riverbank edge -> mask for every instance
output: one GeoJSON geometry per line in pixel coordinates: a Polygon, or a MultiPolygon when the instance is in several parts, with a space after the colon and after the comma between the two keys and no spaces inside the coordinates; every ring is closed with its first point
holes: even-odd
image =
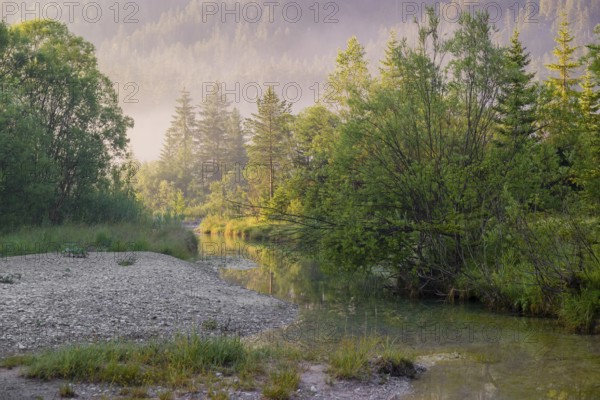
{"type": "MultiPolygon", "coordinates": [[[[307,356],[305,349],[297,349],[287,343],[279,344],[268,343],[264,344],[258,343],[254,340],[246,340],[241,337],[241,342],[248,352],[252,351],[259,346],[260,350],[272,353],[267,364],[283,364],[298,377],[297,383],[289,386],[290,382],[279,382],[286,377],[279,376],[276,372],[271,372],[257,379],[256,384],[262,389],[256,392],[257,398],[280,398],[281,391],[287,391],[296,399],[313,398],[316,386],[320,390],[333,390],[334,372],[330,375],[328,366],[318,367],[316,371],[321,371],[320,382],[328,382],[326,388],[313,385],[308,385],[303,380],[308,373],[308,380],[315,378],[314,373],[315,366],[323,365],[324,360],[314,363],[313,355],[307,356]]],[[[87,393],[91,395],[95,392],[99,397],[88,397],[102,399],[105,394],[100,395],[99,393],[110,393],[110,397],[128,392],[121,389],[107,388],[105,385],[91,382],[87,383],[74,383],[69,380],[69,376],[60,376],[60,380],[50,379],[56,383],[45,387],[53,389],[54,393],[45,393],[50,396],[56,396],[57,384],[62,384],[58,390],[63,391],[66,386],[71,386],[75,393],[87,393]]],[[[19,365],[26,366],[29,361],[28,357],[39,357],[44,354],[58,354],[73,345],[66,344],[55,348],[41,348],[24,356],[6,357],[0,363],[0,368],[4,367],[4,371],[0,370],[0,378],[12,379],[16,376],[9,371],[13,368],[19,368],[19,365]]],[[[337,384],[338,390],[347,390],[359,388],[366,390],[383,390],[371,379],[363,381],[354,381],[350,375],[348,381],[339,380],[337,384]]],[[[230,377],[217,370],[210,372],[209,380],[212,386],[226,387],[229,394],[237,387],[240,380],[232,381],[230,377]]],[[[36,392],[43,383],[39,381],[19,378],[20,390],[28,390],[32,393],[36,392]]],[[[389,390],[394,390],[402,394],[408,393],[410,389],[406,380],[390,380],[389,390]]],[[[298,315],[296,312],[291,321],[276,328],[270,327],[264,327],[260,329],[261,334],[272,329],[280,330],[298,321],[298,315]]],[[[159,386],[142,389],[154,395],[162,394],[164,388],[159,386]]],[[[347,361],[344,354],[339,353],[338,368],[344,368],[347,361]]],[[[239,288],[250,293],[255,297],[268,297],[247,289],[239,288]]],[[[95,344],[74,345],[73,349],[84,349],[95,344]]],[[[208,269],[218,277],[216,265],[208,265],[208,269]]],[[[220,282],[227,286],[239,286],[230,284],[219,277],[220,282]]],[[[13,261],[27,257],[15,257],[7,260],[13,261]]],[[[137,343],[148,343],[149,337],[137,343]]],[[[150,253],[148,255],[156,254],[157,257],[168,257],[160,254],[150,253]]],[[[372,368],[370,364],[361,367],[367,367],[372,368]]],[[[206,388],[209,392],[214,389],[206,388]]],[[[174,388],[175,392],[181,388],[174,388]]],[[[25,373],[26,368],[20,372],[25,373]]],[[[183,263],[192,264],[187,262],[179,261],[183,263]]],[[[208,327],[209,330],[215,327],[208,327]]],[[[79,398],[89,398],[84,396],[79,398]]],[[[218,390],[226,390],[222,388],[218,390]]]]}
{"type": "MultiPolygon", "coordinates": [[[[446,300],[450,303],[475,301],[486,307],[489,311],[505,315],[516,314],[526,318],[543,318],[557,321],[557,323],[565,333],[587,335],[600,335],[600,314],[596,314],[596,318],[587,318],[588,322],[584,324],[580,321],[570,321],[574,315],[586,315],[596,308],[600,308],[600,297],[594,301],[593,297],[598,291],[588,293],[587,299],[580,296],[579,302],[573,300],[569,305],[576,312],[567,312],[564,306],[551,313],[546,311],[541,312],[525,311],[511,304],[501,303],[496,303],[485,301],[484,297],[476,294],[478,290],[471,288],[464,288],[458,285],[451,289],[446,300]]],[[[219,237],[237,238],[245,240],[274,244],[278,244],[277,238],[289,233],[292,223],[276,223],[255,218],[229,219],[216,216],[212,216],[202,220],[194,231],[198,234],[219,237]]],[[[413,292],[404,294],[403,298],[414,298],[413,292]]]]}

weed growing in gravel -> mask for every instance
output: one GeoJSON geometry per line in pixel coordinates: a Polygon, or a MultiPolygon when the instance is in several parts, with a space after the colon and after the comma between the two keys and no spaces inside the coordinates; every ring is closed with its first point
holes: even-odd
{"type": "Polygon", "coordinates": [[[366,380],[375,373],[396,376],[406,376],[413,377],[416,373],[416,368],[413,361],[408,356],[394,348],[393,344],[382,340],[376,337],[364,337],[356,339],[344,339],[329,357],[330,371],[335,377],[342,379],[349,379],[366,380]]]}
{"type": "Polygon", "coordinates": [[[331,354],[330,359],[331,372],[337,377],[343,379],[364,379],[368,377],[368,368],[369,354],[375,345],[373,341],[366,339],[360,339],[356,341],[345,339],[335,351],[331,354]]]}
{"type": "Polygon", "coordinates": [[[83,248],[76,245],[71,245],[62,250],[62,254],[67,257],[78,258],[87,258],[89,254],[88,254],[87,250],[83,248]]]}
{"type": "Polygon", "coordinates": [[[229,400],[230,398],[229,394],[224,390],[220,389],[216,389],[210,388],[209,389],[207,393],[207,396],[209,400],[229,400]]]}
{"type": "Polygon", "coordinates": [[[208,319],[202,322],[202,328],[207,331],[213,331],[217,330],[218,326],[218,324],[216,320],[214,319],[208,319]]]}
{"type": "Polygon", "coordinates": [[[159,400],[174,400],[174,396],[173,392],[169,391],[165,391],[158,394],[158,396],[159,400]]]}
{"type": "Polygon", "coordinates": [[[296,368],[292,366],[285,366],[280,369],[271,373],[269,381],[263,389],[263,394],[266,398],[274,400],[286,400],[290,399],[292,393],[297,390],[300,382],[300,376],[296,368]]]}
{"type": "Polygon", "coordinates": [[[120,394],[120,395],[124,396],[128,396],[133,399],[145,399],[149,397],[149,395],[147,389],[143,387],[135,387],[133,388],[125,388],[121,389],[120,394]]]}
{"type": "Polygon", "coordinates": [[[131,254],[126,257],[119,259],[117,262],[118,265],[123,267],[130,266],[134,265],[137,261],[137,258],[135,254],[131,254]]]}
{"type": "Polygon", "coordinates": [[[59,387],[59,396],[62,398],[73,398],[77,397],[77,396],[74,390],[71,385],[67,384],[65,384],[59,387]]]}

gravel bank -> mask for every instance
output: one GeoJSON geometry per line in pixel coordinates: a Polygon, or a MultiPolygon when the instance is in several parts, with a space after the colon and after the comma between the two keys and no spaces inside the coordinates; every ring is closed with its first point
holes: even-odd
{"type": "Polygon", "coordinates": [[[248,335],[267,329],[289,324],[296,318],[298,308],[282,301],[229,284],[218,277],[215,262],[207,261],[191,263],[161,254],[141,252],[134,254],[137,260],[133,266],[120,266],[118,262],[133,254],[91,253],[87,259],[70,258],[55,254],[48,254],[0,259],[0,277],[12,276],[13,284],[0,283],[0,357],[21,352],[71,343],[120,338],[143,340],[155,337],[168,337],[177,332],[199,331],[210,334],[248,335]]]}

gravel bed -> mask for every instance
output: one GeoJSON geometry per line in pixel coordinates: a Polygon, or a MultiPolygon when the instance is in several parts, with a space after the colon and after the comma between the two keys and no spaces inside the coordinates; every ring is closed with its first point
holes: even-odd
{"type": "Polygon", "coordinates": [[[11,283],[0,283],[0,357],[12,354],[77,342],[102,341],[117,338],[140,340],[171,337],[174,333],[197,331],[203,334],[251,335],[263,330],[282,326],[293,322],[297,315],[297,307],[271,297],[261,295],[225,282],[219,278],[215,263],[208,260],[190,263],[169,256],[146,252],[137,252],[133,254],[91,253],[86,259],[72,258],[57,254],[46,254],[0,259],[0,281],[6,277],[11,283]],[[121,266],[118,262],[133,256],[137,260],[132,266],[121,266]]]}

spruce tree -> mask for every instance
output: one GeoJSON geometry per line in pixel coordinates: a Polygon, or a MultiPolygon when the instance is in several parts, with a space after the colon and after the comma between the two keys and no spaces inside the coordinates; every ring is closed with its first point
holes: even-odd
{"type": "Polygon", "coordinates": [[[523,46],[519,38],[519,34],[516,30],[511,39],[511,45],[507,52],[506,80],[499,97],[497,111],[498,133],[495,143],[501,147],[509,147],[513,151],[518,151],[523,144],[534,135],[536,118],[535,107],[537,100],[536,88],[533,82],[535,74],[526,72],[531,61],[530,55],[523,46]]]}
{"type": "Polygon", "coordinates": [[[547,68],[558,73],[558,77],[554,77],[550,79],[551,84],[561,93],[563,97],[567,97],[571,91],[572,86],[578,81],[573,78],[574,71],[579,65],[575,58],[575,53],[577,48],[572,45],[574,38],[571,32],[569,23],[566,14],[563,14],[558,33],[555,39],[556,46],[553,52],[557,59],[556,63],[547,65],[547,68]]]}
{"type": "Polygon", "coordinates": [[[582,157],[578,160],[580,177],[579,181],[586,189],[585,194],[588,200],[592,200],[592,205],[596,208],[600,200],[600,114],[598,113],[600,109],[600,94],[596,90],[596,85],[592,72],[589,67],[580,84],[581,90],[579,97],[579,103],[581,111],[581,115],[580,126],[582,138],[582,157]]]}
{"type": "Polygon", "coordinates": [[[284,100],[279,99],[272,87],[270,87],[262,98],[258,100],[258,112],[251,117],[247,123],[249,129],[252,134],[251,143],[247,146],[250,165],[254,166],[266,171],[268,182],[268,188],[265,190],[258,189],[262,192],[267,192],[270,200],[273,199],[276,186],[277,171],[282,169],[286,161],[287,156],[286,151],[287,147],[286,140],[289,135],[289,124],[291,117],[291,105],[284,100]]]}
{"type": "Polygon", "coordinates": [[[200,116],[197,133],[195,137],[195,145],[197,157],[197,162],[202,163],[199,167],[203,174],[203,178],[211,180],[219,179],[225,171],[220,171],[225,167],[227,148],[227,125],[229,117],[229,113],[228,109],[230,105],[222,91],[222,85],[217,82],[217,90],[207,95],[205,100],[200,106],[200,116]]]}
{"type": "Polygon", "coordinates": [[[550,71],[558,72],[558,76],[550,77],[547,82],[547,90],[541,102],[542,110],[541,116],[550,143],[555,147],[560,160],[561,166],[566,167],[567,175],[564,181],[567,186],[574,187],[572,171],[570,171],[580,147],[581,131],[578,121],[579,110],[578,97],[572,86],[578,81],[574,77],[576,68],[580,65],[575,58],[575,52],[577,48],[572,45],[574,37],[571,33],[567,16],[563,14],[558,33],[555,39],[556,45],[554,52],[556,63],[546,65],[550,71]]]}
{"type": "MultiPolygon", "coordinates": [[[[589,52],[587,57],[589,65],[588,66],[589,71],[591,71],[595,79],[595,84],[600,84],[600,43],[595,43],[587,46],[589,52]]],[[[600,39],[600,25],[598,25],[595,30],[597,36],[597,40],[600,39]]]]}
{"type": "Polygon", "coordinates": [[[168,181],[173,183],[177,189],[181,190],[184,195],[188,195],[192,181],[193,171],[194,165],[193,139],[197,126],[197,122],[189,91],[181,90],[181,96],[177,100],[177,104],[170,128],[167,130],[160,159],[161,163],[161,175],[168,181]]]}

